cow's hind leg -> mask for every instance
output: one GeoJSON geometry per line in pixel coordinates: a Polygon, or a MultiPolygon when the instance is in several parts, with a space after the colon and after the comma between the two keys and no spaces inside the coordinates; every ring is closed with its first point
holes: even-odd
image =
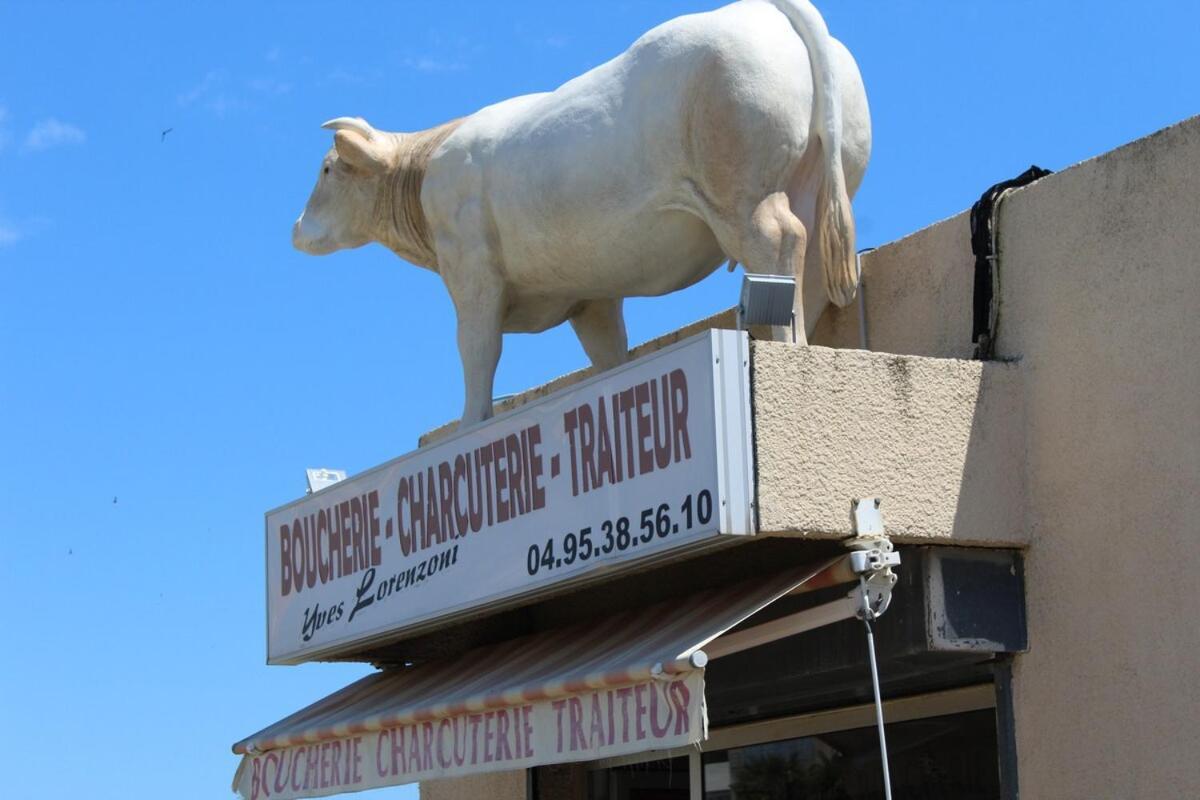
{"type": "Polygon", "coordinates": [[[623,317],[623,299],[592,300],[584,303],[570,319],[573,328],[592,364],[601,372],[624,363],[628,357],[628,346],[626,329],[623,317]]]}
{"type": "MultiPolygon", "coordinates": [[[[756,204],[744,210],[740,219],[723,221],[714,226],[714,230],[726,253],[743,265],[747,272],[794,276],[796,280],[796,295],[794,304],[797,342],[807,344],[803,292],[807,232],[802,222],[793,212],[786,192],[780,191],[771,194],[756,204]]],[[[785,328],[775,330],[775,339],[791,339],[791,331],[785,328]]]]}

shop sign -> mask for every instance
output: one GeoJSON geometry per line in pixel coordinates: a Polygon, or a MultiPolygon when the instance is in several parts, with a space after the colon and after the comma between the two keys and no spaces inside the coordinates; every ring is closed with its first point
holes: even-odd
{"type": "Polygon", "coordinates": [[[287,800],[407,784],[420,781],[607,758],[654,750],[666,750],[696,744],[707,736],[702,669],[667,679],[654,679],[629,686],[594,690],[567,697],[530,702],[507,708],[473,712],[343,736],[244,756],[234,780],[234,789],[243,800],[287,800]]]}
{"type": "Polygon", "coordinates": [[[298,500],[266,514],[268,662],[293,663],[345,654],[415,628],[527,599],[717,542],[722,536],[751,534],[754,530],[747,341],[744,332],[710,331],[563,390],[298,500]]]}

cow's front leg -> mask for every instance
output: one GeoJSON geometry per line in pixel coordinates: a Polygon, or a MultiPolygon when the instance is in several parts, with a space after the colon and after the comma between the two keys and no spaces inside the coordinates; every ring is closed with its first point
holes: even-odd
{"type": "Polygon", "coordinates": [[[609,369],[625,362],[628,358],[628,346],[626,329],[623,317],[623,298],[589,301],[584,303],[570,319],[573,328],[592,364],[600,371],[609,369]]]}
{"type": "Polygon", "coordinates": [[[453,295],[457,311],[457,338],[463,369],[465,388],[465,403],[460,425],[466,427],[485,420],[493,416],[493,391],[495,374],[502,348],[502,326],[504,303],[503,285],[489,280],[472,281],[474,285],[453,295]]]}
{"type": "Polygon", "coordinates": [[[456,308],[457,320],[457,339],[464,376],[465,400],[460,426],[469,426],[490,418],[493,412],[493,390],[495,373],[501,353],[503,320],[507,301],[504,282],[484,246],[468,248],[460,246],[453,248],[439,247],[439,258],[442,264],[441,273],[456,308]]]}

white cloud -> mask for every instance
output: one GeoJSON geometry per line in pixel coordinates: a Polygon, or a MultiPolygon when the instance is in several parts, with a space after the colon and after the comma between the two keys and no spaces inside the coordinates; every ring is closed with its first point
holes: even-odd
{"type": "Polygon", "coordinates": [[[177,104],[185,109],[196,105],[210,112],[220,118],[233,109],[245,107],[245,101],[236,95],[226,91],[225,87],[228,81],[228,74],[223,70],[210,70],[199,83],[189,90],[177,96],[177,104]]]}
{"type": "Polygon", "coordinates": [[[269,78],[258,78],[248,81],[249,88],[256,92],[269,95],[281,95],[289,93],[292,88],[292,84],[267,77],[269,78]]]}
{"type": "Polygon", "coordinates": [[[284,95],[291,91],[293,84],[271,77],[248,79],[230,75],[227,71],[218,69],[209,71],[198,84],[177,96],[177,104],[183,108],[195,107],[203,109],[221,118],[233,110],[253,108],[257,98],[284,95]]]}
{"type": "Polygon", "coordinates": [[[209,101],[205,103],[205,108],[220,118],[230,111],[235,109],[246,108],[248,104],[238,96],[220,92],[215,95],[209,101]]]}
{"type": "Polygon", "coordinates": [[[213,70],[208,72],[198,84],[188,91],[177,96],[177,103],[183,107],[188,107],[212,93],[218,86],[224,82],[225,76],[221,70],[213,70]]]}
{"type": "Polygon", "coordinates": [[[86,134],[82,129],[74,125],[62,122],[55,118],[51,117],[36,123],[27,135],[24,144],[25,149],[32,151],[46,150],[54,147],[81,144],[86,141],[86,134]]]}
{"type": "Polygon", "coordinates": [[[404,59],[403,64],[408,68],[427,73],[456,72],[462,71],[467,68],[463,63],[456,61],[448,61],[435,59],[428,57],[424,57],[414,58],[410,57],[404,59]]]}
{"type": "Polygon", "coordinates": [[[371,76],[364,73],[347,70],[341,67],[336,67],[325,76],[318,84],[322,86],[333,84],[357,85],[366,83],[372,80],[371,76]]]}
{"type": "Polygon", "coordinates": [[[515,36],[522,44],[543,49],[563,49],[571,44],[572,38],[561,32],[555,32],[543,33],[530,30],[522,23],[518,21],[514,27],[515,36]]]}
{"type": "Polygon", "coordinates": [[[15,220],[0,213],[0,248],[11,246],[42,233],[51,227],[51,221],[43,216],[37,216],[27,217],[21,220],[15,220]]]}
{"type": "Polygon", "coordinates": [[[10,246],[18,242],[23,236],[22,231],[13,224],[0,218],[0,247],[10,246]]]}

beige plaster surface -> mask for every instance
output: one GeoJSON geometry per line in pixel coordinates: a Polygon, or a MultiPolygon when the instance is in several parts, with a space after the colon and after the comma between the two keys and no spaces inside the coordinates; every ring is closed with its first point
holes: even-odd
{"type": "Polygon", "coordinates": [[[861,256],[862,276],[861,299],[842,309],[830,305],[810,339],[813,344],[842,348],[860,348],[859,305],[866,307],[867,349],[898,354],[970,359],[975,351],[971,340],[974,261],[970,245],[969,213],[964,212],[861,256]]]}
{"type": "Polygon", "coordinates": [[[760,531],[823,538],[849,537],[851,498],[880,496],[888,532],[899,541],[951,540],[961,544],[1025,545],[1023,474],[1024,448],[1018,369],[1004,363],[925,358],[755,341],[752,347],[752,403],[754,408],[759,525],[760,531]]]}
{"type": "Polygon", "coordinates": [[[1032,541],[1027,566],[1031,652],[1017,661],[1015,692],[1023,789],[1032,797],[1200,798],[1200,625],[1188,596],[1200,563],[1200,261],[1200,118],[1195,118],[1018,192],[1002,207],[1000,357],[1020,357],[1025,371],[1032,541]]]}
{"type": "Polygon", "coordinates": [[[419,789],[421,800],[526,800],[526,770],[516,770],[456,778],[422,782],[419,789]]]}

